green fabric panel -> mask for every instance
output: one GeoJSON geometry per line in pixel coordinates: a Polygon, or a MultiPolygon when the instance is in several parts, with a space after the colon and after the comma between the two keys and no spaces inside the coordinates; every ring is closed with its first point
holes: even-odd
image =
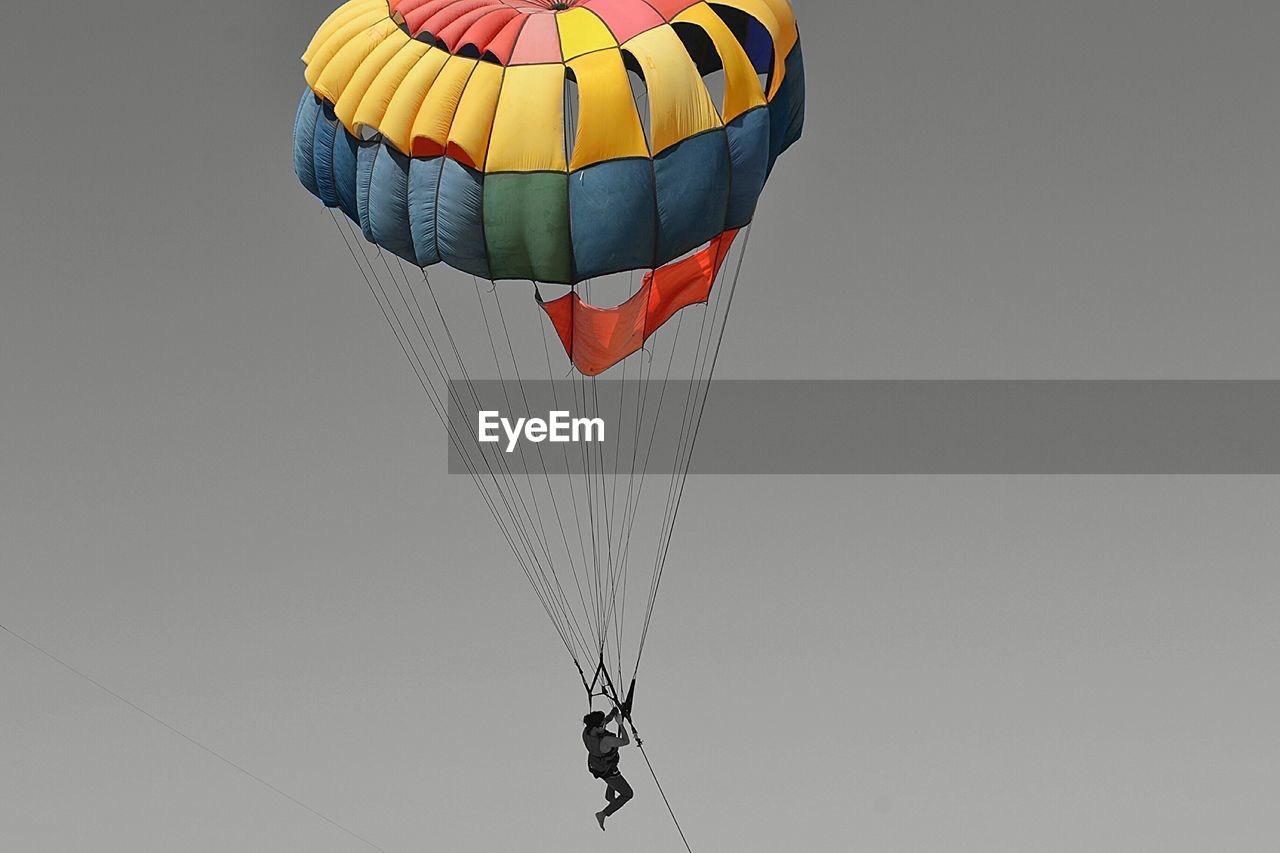
{"type": "Polygon", "coordinates": [[[492,279],[525,279],[569,284],[572,280],[571,246],[568,210],[568,176],[563,173],[494,173],[485,176],[483,205],[485,233],[492,279]]]}

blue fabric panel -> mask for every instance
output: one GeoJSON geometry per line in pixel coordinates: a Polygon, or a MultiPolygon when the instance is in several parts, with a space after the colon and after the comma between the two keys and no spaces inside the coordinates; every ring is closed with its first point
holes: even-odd
{"type": "Polygon", "coordinates": [[[316,118],[319,111],[318,103],[310,90],[306,89],[300,101],[296,115],[293,132],[293,151],[294,171],[302,185],[311,193],[318,196],[319,192],[316,183],[313,162],[314,133],[316,118]]]}
{"type": "Polygon", "coordinates": [[[786,75],[769,107],[771,124],[770,157],[770,170],[777,157],[800,137],[803,129],[805,102],[803,61],[800,44],[798,41],[785,61],[786,75]]]}
{"type": "Polygon", "coordinates": [[[335,139],[332,161],[333,174],[338,206],[353,222],[359,222],[357,198],[357,153],[360,143],[344,130],[335,139]]]}
{"type": "Polygon", "coordinates": [[[663,264],[701,245],[724,230],[729,188],[729,159],[724,129],[717,129],[684,140],[669,148],[654,159],[659,227],[657,264],[663,264]]]}
{"type": "Polygon", "coordinates": [[[374,159],[371,176],[368,207],[370,232],[374,243],[408,261],[416,263],[415,248],[410,229],[408,201],[409,167],[409,158],[387,146],[379,145],[374,159]]]}
{"type": "Polygon", "coordinates": [[[575,273],[579,280],[620,271],[653,266],[655,225],[654,171],[648,158],[607,161],[578,170],[569,176],[570,223],[575,273]]]}
{"type": "Polygon", "coordinates": [[[754,17],[747,16],[747,29],[745,46],[747,55],[757,73],[769,74],[773,51],[772,39],[766,27],[754,17]]]}
{"type": "Polygon", "coordinates": [[[763,189],[769,168],[770,142],[770,112],[764,108],[755,108],[737,117],[726,128],[730,150],[731,178],[728,211],[726,215],[726,228],[739,228],[747,224],[753,216],[758,198],[763,189]]]}
{"type": "Polygon", "coordinates": [[[364,145],[357,149],[356,179],[357,201],[357,218],[366,239],[374,242],[369,211],[371,183],[374,164],[380,145],[364,145]]]}
{"type": "Polygon", "coordinates": [[[326,206],[331,207],[336,206],[337,202],[333,171],[333,148],[339,125],[335,118],[329,117],[323,103],[315,124],[313,150],[313,166],[319,196],[326,206]]]}
{"type": "Polygon", "coordinates": [[[455,268],[486,278],[490,278],[485,246],[482,211],[483,175],[446,157],[442,170],[437,207],[437,241],[441,259],[455,268]]]}
{"type": "Polygon", "coordinates": [[[409,163],[408,195],[408,216],[411,236],[416,256],[416,263],[420,266],[427,266],[441,261],[436,236],[437,196],[444,157],[436,157],[428,159],[414,158],[409,163]]]}

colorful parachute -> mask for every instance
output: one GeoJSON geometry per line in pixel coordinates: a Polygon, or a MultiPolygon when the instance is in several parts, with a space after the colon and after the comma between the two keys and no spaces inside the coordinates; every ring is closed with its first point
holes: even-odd
{"type": "MultiPolygon", "coordinates": [[[[442,337],[429,333],[432,318],[405,272],[442,264],[475,277],[482,318],[469,328],[488,332],[495,363],[522,381],[534,360],[511,345],[509,366],[500,360],[493,330],[509,331],[498,293],[512,286],[480,288],[478,280],[529,283],[579,382],[611,369],[622,373],[622,408],[626,408],[628,356],[645,359],[630,378],[653,379],[656,332],[690,305],[706,305],[688,380],[709,380],[717,322],[721,330],[732,288],[720,284],[736,237],[741,245],[776,157],[801,134],[804,108],[803,69],[795,19],[787,0],[351,0],[328,17],[304,54],[307,86],[296,113],[293,166],[304,187],[349,220],[339,230],[430,397],[442,411],[447,391],[437,380],[469,372],[457,344],[463,325],[436,304],[442,337]],[[623,297],[599,307],[599,280],[624,276],[623,297]],[[544,301],[543,288],[568,285],[564,295],[544,301]]],[[[602,486],[585,483],[576,520],[590,510],[594,545],[575,550],[567,534],[559,554],[529,482],[505,475],[481,450],[469,462],[487,503],[577,662],[603,666],[610,643],[609,631],[617,609],[606,602],[624,581],[631,531],[595,529],[610,497],[602,486]],[[567,556],[583,604],[578,612],[556,573],[567,556]]],[[[669,498],[658,539],[663,564],[679,497],[669,498]]],[[[692,414],[681,425],[680,455],[690,453],[696,428],[692,414]]],[[[547,480],[546,489],[553,502],[566,496],[547,480]]],[[[706,388],[690,384],[690,408],[706,388]]],[[[631,496],[615,520],[627,525],[631,496]]],[[[673,342],[666,373],[677,359],[673,342]]],[[[656,557],[653,590],[662,572],[656,557]]],[[[606,478],[603,459],[594,471],[606,478]]]]}

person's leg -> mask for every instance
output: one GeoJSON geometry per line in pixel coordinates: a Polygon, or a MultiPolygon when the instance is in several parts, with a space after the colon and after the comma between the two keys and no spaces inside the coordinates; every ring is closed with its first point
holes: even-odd
{"type": "Polygon", "coordinates": [[[616,774],[604,780],[608,786],[606,794],[609,804],[603,811],[605,817],[612,815],[630,800],[634,794],[632,788],[621,774],[616,774]]]}

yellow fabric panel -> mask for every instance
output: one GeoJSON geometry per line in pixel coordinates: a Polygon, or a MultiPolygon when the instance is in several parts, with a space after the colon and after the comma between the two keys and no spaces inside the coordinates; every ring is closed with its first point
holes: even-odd
{"type": "Polygon", "coordinates": [[[657,154],[674,144],[698,133],[722,125],[719,115],[692,61],[679,38],[668,24],[635,36],[622,47],[632,53],[640,63],[648,90],[650,109],[650,126],[653,154],[657,154]]]}
{"type": "Polygon", "coordinates": [[[504,77],[494,121],[485,172],[518,171],[566,171],[563,111],[564,85],[564,66],[559,63],[508,67],[504,77]]]}
{"type": "Polygon", "coordinates": [[[483,168],[491,129],[503,77],[503,67],[492,63],[484,62],[477,64],[466,85],[455,113],[449,134],[447,150],[454,159],[476,168],[483,168]]]}
{"type": "MultiPolygon", "coordinates": [[[[415,69],[424,56],[431,48],[423,42],[411,39],[405,42],[391,59],[380,70],[364,92],[348,126],[353,133],[357,133],[363,127],[371,127],[387,135],[383,125],[388,110],[409,73],[415,69]]],[[[400,128],[403,132],[401,141],[407,141],[407,133],[412,117],[412,112],[400,128]]],[[[349,86],[344,98],[351,92],[353,87],[349,86]]],[[[420,105],[420,98],[414,109],[420,105]]]]}
{"type": "Polygon", "coordinates": [[[722,119],[727,123],[749,109],[765,104],[766,100],[757,75],[742,47],[723,20],[704,3],[698,3],[677,16],[674,21],[690,23],[699,27],[706,32],[711,39],[723,63],[725,75],[725,101],[722,112],[722,119]]]}
{"type": "MultiPolygon", "coordinates": [[[[334,105],[335,113],[344,126],[354,131],[356,129],[355,114],[370,86],[382,71],[411,40],[404,38],[387,37],[382,39],[357,67],[341,91],[334,105]]],[[[329,71],[334,67],[331,63],[329,71]]]]}
{"type": "Polygon", "coordinates": [[[383,0],[351,0],[332,12],[314,35],[302,56],[304,62],[310,64],[316,52],[335,31],[355,18],[377,11],[384,5],[383,0]]]}
{"type": "Polygon", "coordinates": [[[575,169],[606,160],[632,156],[647,157],[649,153],[621,54],[618,50],[602,50],[582,56],[568,63],[578,81],[579,119],[575,144],[570,168],[575,169]]]}
{"type": "MultiPolygon", "coordinates": [[[[402,44],[407,37],[385,17],[377,23],[356,35],[340,48],[324,66],[315,82],[307,79],[314,91],[336,105],[345,89],[359,67],[374,51],[381,47],[385,49],[387,41],[391,41],[392,50],[402,44]]],[[[308,72],[317,66],[308,67],[308,72]]]]}
{"type": "Polygon", "coordinates": [[[562,54],[566,61],[586,53],[617,45],[617,41],[603,21],[587,8],[578,7],[557,15],[556,20],[558,25],[562,54]]]}
{"type": "MultiPolygon", "coordinates": [[[[382,117],[379,128],[387,141],[406,154],[411,152],[411,141],[413,126],[428,92],[450,55],[446,51],[428,47],[426,51],[400,82],[391,95],[390,100],[382,117]]],[[[410,44],[423,44],[415,40],[410,44]]]]}
{"type": "Polygon", "coordinates": [[[724,5],[739,9],[757,19],[768,30],[774,45],[773,67],[768,98],[773,99],[785,75],[785,66],[784,61],[798,37],[794,16],[786,0],[715,0],[724,5]],[[780,12],[785,12],[780,18],[780,12]]]}
{"type": "Polygon", "coordinates": [[[442,153],[445,149],[456,110],[467,81],[478,63],[476,59],[450,55],[428,91],[414,122],[411,134],[411,154],[433,155],[442,153]]]}
{"type": "Polygon", "coordinates": [[[380,22],[393,27],[385,15],[376,10],[356,17],[334,30],[317,49],[312,56],[305,71],[305,78],[313,90],[327,67],[340,52],[354,40],[368,44],[370,41],[367,34],[370,29],[378,26],[380,22]]]}

